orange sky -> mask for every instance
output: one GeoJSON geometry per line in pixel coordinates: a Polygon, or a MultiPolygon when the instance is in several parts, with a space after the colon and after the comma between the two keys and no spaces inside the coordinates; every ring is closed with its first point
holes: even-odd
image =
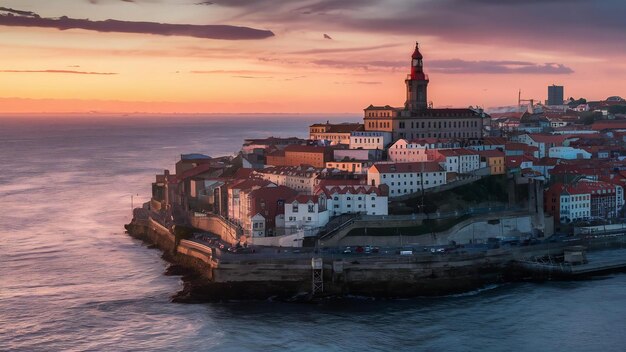
{"type": "Polygon", "coordinates": [[[199,1],[172,0],[168,1],[60,0],[48,3],[32,0],[10,0],[2,2],[4,14],[24,15],[15,11],[33,11],[37,16],[25,15],[28,25],[0,23],[0,113],[55,112],[104,112],[187,113],[246,112],[357,113],[370,104],[402,106],[404,99],[404,82],[415,40],[419,40],[427,73],[430,77],[429,98],[437,106],[485,106],[515,105],[519,87],[526,98],[546,99],[546,86],[553,83],[565,85],[565,96],[585,97],[592,100],[614,95],[625,95],[623,83],[626,79],[626,51],[623,38],[617,41],[626,26],[612,19],[610,10],[603,15],[601,6],[625,6],[615,1],[598,2],[600,9],[587,9],[587,28],[581,31],[566,19],[548,21],[549,15],[585,10],[538,4],[516,7],[475,0],[475,6],[488,6],[473,15],[474,7],[459,14],[457,0],[405,2],[397,1],[354,1],[302,0],[288,3],[268,0],[232,1],[215,1],[210,5],[196,5],[199,1]],[[188,35],[164,36],[159,26],[152,32],[136,25],[139,21],[163,24],[188,24],[187,33],[202,29],[196,26],[213,24],[239,26],[272,31],[274,36],[261,39],[214,39],[188,35]],[[55,19],[61,16],[83,20],[87,25],[108,19],[119,20],[115,25],[132,27],[133,33],[112,32],[84,29],[57,30],[40,19],[55,19]],[[508,19],[511,15],[525,18],[526,27],[515,28],[508,19]],[[423,19],[414,23],[401,20],[403,16],[423,19]],[[534,14],[534,18],[524,17],[524,11],[534,14]]]}

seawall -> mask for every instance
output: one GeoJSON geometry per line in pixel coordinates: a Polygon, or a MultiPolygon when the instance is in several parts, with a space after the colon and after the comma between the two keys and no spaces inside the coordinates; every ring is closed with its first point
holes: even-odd
{"type": "Polygon", "coordinates": [[[441,254],[421,253],[407,256],[393,255],[363,255],[347,256],[339,254],[307,253],[295,253],[291,251],[283,255],[274,255],[270,252],[241,254],[223,253],[218,249],[205,246],[195,242],[182,240],[178,243],[168,230],[152,220],[135,220],[126,227],[130,235],[154,245],[164,251],[164,258],[186,269],[185,288],[173,299],[178,302],[193,302],[231,300],[277,299],[284,300],[300,299],[305,300],[319,297],[352,295],[374,297],[409,297],[453,294],[477,289],[489,284],[522,279],[511,262],[527,258],[562,254],[564,243],[555,243],[506,249],[497,249],[475,254],[441,254]],[[322,262],[317,282],[322,288],[313,293],[314,271],[312,267],[312,257],[321,258],[322,262]]]}

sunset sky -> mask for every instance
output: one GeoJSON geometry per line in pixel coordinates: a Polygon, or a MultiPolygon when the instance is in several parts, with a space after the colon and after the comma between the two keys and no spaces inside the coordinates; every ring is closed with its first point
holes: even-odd
{"type": "Polygon", "coordinates": [[[404,81],[415,42],[419,40],[426,72],[430,75],[429,98],[437,107],[478,105],[487,107],[516,104],[518,88],[524,97],[545,100],[549,84],[565,85],[565,95],[597,100],[613,95],[626,96],[626,1],[548,0],[507,1],[503,0],[299,0],[295,1],[265,0],[0,0],[0,113],[31,112],[57,112],[230,113],[245,112],[358,113],[369,104],[401,106],[404,102],[404,81]]]}

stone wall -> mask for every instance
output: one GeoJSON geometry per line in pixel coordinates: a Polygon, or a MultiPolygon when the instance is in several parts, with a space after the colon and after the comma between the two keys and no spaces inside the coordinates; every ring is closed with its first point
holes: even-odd
{"type": "Polygon", "coordinates": [[[238,228],[234,225],[217,216],[208,215],[206,216],[190,216],[190,222],[193,227],[205,231],[218,235],[222,240],[234,246],[239,240],[241,234],[238,228]]]}

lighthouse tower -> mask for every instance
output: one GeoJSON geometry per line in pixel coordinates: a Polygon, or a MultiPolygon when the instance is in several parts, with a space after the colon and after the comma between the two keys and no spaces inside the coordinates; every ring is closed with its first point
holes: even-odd
{"type": "Polygon", "coordinates": [[[423,67],[423,57],[419,50],[419,45],[416,41],[415,49],[412,55],[411,66],[411,70],[410,74],[405,81],[407,94],[406,97],[405,108],[410,111],[414,111],[427,109],[428,105],[427,100],[427,86],[429,82],[428,76],[424,74],[423,67]]]}

